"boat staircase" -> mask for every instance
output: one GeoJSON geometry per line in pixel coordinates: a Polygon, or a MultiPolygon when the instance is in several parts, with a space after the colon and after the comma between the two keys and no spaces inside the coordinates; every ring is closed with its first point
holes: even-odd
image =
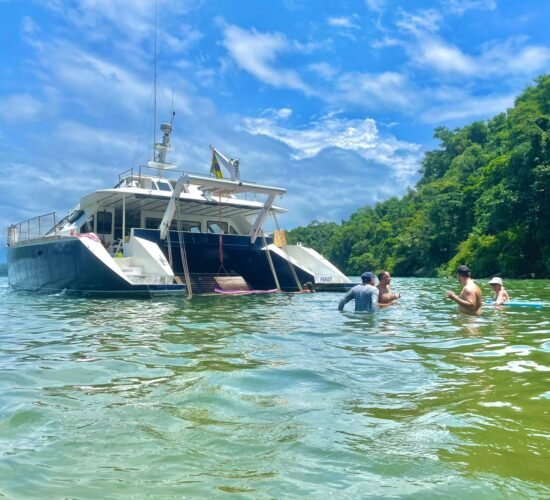
{"type": "Polygon", "coordinates": [[[133,264],[132,258],[119,258],[114,259],[118,266],[123,272],[130,282],[134,284],[148,284],[165,283],[164,278],[160,276],[154,275],[144,272],[144,268],[145,267],[133,264]]]}
{"type": "MultiPolygon", "coordinates": [[[[205,294],[214,293],[216,289],[221,289],[226,291],[231,290],[249,290],[250,288],[242,276],[235,273],[222,274],[212,273],[189,273],[190,284],[194,295],[195,294],[205,294]]],[[[180,274],[176,276],[176,282],[185,282],[185,278],[183,274],[180,274]]]]}

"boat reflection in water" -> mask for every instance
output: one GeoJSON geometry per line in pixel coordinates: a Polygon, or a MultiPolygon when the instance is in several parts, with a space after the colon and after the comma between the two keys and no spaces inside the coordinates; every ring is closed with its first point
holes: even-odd
{"type": "Polygon", "coordinates": [[[82,197],[79,204],[59,222],[53,212],[8,227],[8,246],[9,286],[20,290],[102,295],[152,296],[156,294],[209,293],[217,289],[298,290],[304,282],[311,281],[317,290],[343,291],[351,286],[351,281],[333,265],[314,250],[300,245],[287,245],[282,231],[276,231],[274,238],[265,235],[262,228],[267,217],[272,217],[278,228],[276,215],[287,211],[274,205],[275,198],[284,196],[286,189],[241,181],[239,161],[228,159],[211,145],[212,165],[210,176],[182,172],[166,160],[166,154],[170,149],[171,124],[161,124],[162,142],[156,144],[154,157],[148,164],[122,173],[115,187],[97,190],[82,197]],[[222,166],[229,177],[223,178],[222,166]],[[246,199],[247,194],[252,194],[254,199],[246,199]]]}

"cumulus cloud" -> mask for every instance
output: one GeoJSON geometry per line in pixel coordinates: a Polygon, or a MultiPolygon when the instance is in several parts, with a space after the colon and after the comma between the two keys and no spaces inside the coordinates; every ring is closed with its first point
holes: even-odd
{"type": "Polygon", "coordinates": [[[314,94],[313,90],[303,82],[297,71],[276,66],[277,57],[283,53],[288,52],[305,50],[304,46],[290,41],[281,33],[259,33],[255,30],[245,30],[233,25],[225,26],[223,44],[240,67],[262,81],[275,87],[282,87],[298,89],[308,94],[314,94]]]}
{"type": "Polygon", "coordinates": [[[416,48],[410,51],[415,62],[421,65],[429,67],[439,72],[448,74],[455,73],[470,75],[475,74],[478,69],[478,65],[474,59],[462,53],[460,49],[439,39],[432,37],[423,37],[419,42],[416,48]]]}
{"type": "Polygon", "coordinates": [[[267,182],[273,173],[273,181],[279,185],[283,178],[287,193],[283,205],[289,209],[289,213],[282,217],[281,223],[287,227],[299,224],[306,224],[312,220],[337,221],[347,217],[358,207],[374,204],[391,196],[401,196],[416,177],[422,154],[422,148],[417,144],[401,141],[390,135],[381,135],[374,119],[370,118],[351,120],[332,114],[326,115],[303,126],[293,126],[277,118],[272,109],[258,117],[243,118],[243,127],[248,136],[257,137],[256,143],[247,145],[246,157],[242,157],[241,166],[247,173],[252,164],[267,182]],[[316,198],[313,204],[302,196],[306,185],[309,194],[316,198]]]}
{"type": "Polygon", "coordinates": [[[244,118],[243,123],[245,128],[250,134],[263,135],[284,143],[292,149],[291,156],[297,160],[312,158],[318,155],[324,150],[332,148],[355,152],[365,159],[386,167],[388,172],[402,181],[411,179],[418,169],[421,153],[420,145],[397,140],[394,136],[381,137],[375,121],[369,118],[362,120],[350,120],[339,118],[334,115],[326,115],[305,127],[294,129],[282,125],[275,119],[270,117],[252,118],[244,118]]]}
{"type": "MultiPolygon", "coordinates": [[[[468,11],[495,9],[495,0],[438,0],[432,8],[408,12],[383,0],[364,0],[368,16],[342,15],[312,17],[302,0],[284,0],[283,5],[300,14],[279,31],[271,31],[267,16],[260,21],[264,31],[253,27],[255,11],[250,13],[249,24],[238,26],[220,19],[214,22],[204,2],[159,0],[159,82],[170,82],[177,112],[171,160],[195,171],[209,172],[209,142],[242,159],[242,167],[252,180],[289,187],[284,204],[289,206],[292,223],[306,223],[312,219],[338,220],[360,206],[402,194],[415,177],[423,153],[420,145],[398,139],[400,129],[427,141],[433,129],[423,123],[462,125],[467,119],[487,118],[506,109],[530,78],[549,69],[550,50],[539,33],[505,39],[495,29],[475,36],[486,43],[468,41],[468,11]],[[304,186],[317,195],[314,205],[303,198],[304,186]],[[235,78],[235,67],[252,78],[235,78]],[[402,123],[390,131],[383,121],[402,123]],[[195,8],[193,25],[185,14],[195,8]],[[247,116],[227,114],[238,109],[247,116]],[[353,36],[362,37],[360,49],[353,36]],[[359,189],[367,180],[370,190],[359,189]],[[465,30],[454,30],[458,21],[465,30]],[[369,118],[356,118],[367,111],[369,118]]],[[[88,189],[111,184],[116,173],[147,159],[151,149],[153,12],[152,0],[47,0],[34,4],[33,17],[20,17],[20,34],[27,50],[17,58],[17,66],[3,68],[4,93],[0,95],[0,121],[10,124],[0,131],[4,157],[1,167],[6,172],[10,165],[33,173],[35,182],[19,182],[17,191],[8,187],[21,179],[4,177],[2,183],[13,215],[34,209],[35,193],[54,185],[51,207],[36,206],[36,210],[66,208],[88,189]],[[91,171],[95,184],[83,185],[80,179],[91,171]],[[59,180],[70,178],[72,192],[59,180]]],[[[171,95],[159,85],[158,104],[170,107],[171,95]]],[[[230,6],[219,13],[230,18],[230,6]]]]}

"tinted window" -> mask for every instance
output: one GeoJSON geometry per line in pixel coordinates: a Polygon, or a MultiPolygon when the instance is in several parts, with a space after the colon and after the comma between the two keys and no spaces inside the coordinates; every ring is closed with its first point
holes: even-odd
{"type": "Polygon", "coordinates": [[[109,212],[103,211],[105,212],[97,212],[97,234],[111,234],[112,230],[112,214],[109,212]]]}
{"type": "MultiPolygon", "coordinates": [[[[170,228],[172,230],[179,230],[188,232],[201,233],[201,223],[194,221],[185,221],[183,220],[179,221],[174,219],[171,223],[170,228]]],[[[161,223],[161,219],[147,217],[145,227],[149,229],[158,229],[161,223]]]]}
{"type": "Polygon", "coordinates": [[[161,219],[147,217],[146,219],[145,228],[150,229],[158,229],[160,225],[161,221],[161,219]]]}

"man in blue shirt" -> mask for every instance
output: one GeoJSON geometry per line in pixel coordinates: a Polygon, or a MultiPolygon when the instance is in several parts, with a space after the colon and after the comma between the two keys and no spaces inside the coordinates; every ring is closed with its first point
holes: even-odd
{"type": "Polygon", "coordinates": [[[339,311],[343,311],[345,304],[354,299],[355,301],[355,311],[363,311],[374,312],[378,310],[379,289],[374,285],[375,283],[375,277],[373,273],[369,272],[365,272],[361,276],[362,283],[352,288],[340,301],[338,307],[339,311]]]}

